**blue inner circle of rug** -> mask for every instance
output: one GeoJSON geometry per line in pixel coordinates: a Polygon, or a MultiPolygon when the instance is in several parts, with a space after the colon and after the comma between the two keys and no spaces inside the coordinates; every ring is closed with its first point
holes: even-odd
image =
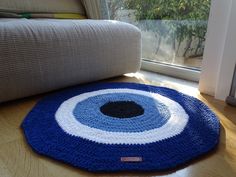
{"type": "Polygon", "coordinates": [[[90,97],[78,103],[74,109],[73,113],[76,119],[81,123],[90,127],[112,132],[140,132],[153,129],[158,128],[165,124],[171,116],[169,111],[167,107],[163,104],[152,98],[145,96],[136,94],[124,93],[108,94],[104,94],[96,96],[90,97]],[[126,119],[121,119],[105,115],[100,111],[100,107],[109,102],[115,102],[117,101],[132,101],[140,105],[144,109],[144,113],[142,115],[136,116],[126,119]]]}

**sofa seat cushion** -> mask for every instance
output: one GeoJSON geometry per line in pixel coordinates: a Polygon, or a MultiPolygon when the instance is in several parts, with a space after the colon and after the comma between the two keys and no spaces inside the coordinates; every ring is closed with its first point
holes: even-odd
{"type": "Polygon", "coordinates": [[[93,81],[120,75],[130,72],[134,72],[138,70],[140,65],[141,51],[141,38],[140,31],[132,25],[122,22],[103,20],[66,20],[44,19],[0,19],[0,87],[0,102],[53,90],[81,83],[93,81]]]}

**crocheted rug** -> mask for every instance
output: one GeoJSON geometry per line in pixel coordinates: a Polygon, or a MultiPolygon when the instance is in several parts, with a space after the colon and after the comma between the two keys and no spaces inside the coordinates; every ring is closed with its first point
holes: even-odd
{"type": "Polygon", "coordinates": [[[219,138],[220,124],[215,114],[203,103],[197,99],[174,90],[166,88],[140,84],[128,83],[104,83],[102,84],[93,84],[71,88],[48,96],[40,101],[38,103],[26,117],[22,125],[27,141],[36,152],[67,163],[77,167],[91,171],[148,171],[163,170],[175,167],[208,152],[218,144],[219,138]]]}

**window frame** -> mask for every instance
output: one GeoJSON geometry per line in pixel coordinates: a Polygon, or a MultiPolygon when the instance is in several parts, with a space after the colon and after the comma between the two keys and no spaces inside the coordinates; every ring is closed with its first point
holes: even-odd
{"type": "Polygon", "coordinates": [[[199,69],[191,68],[186,67],[177,65],[169,64],[155,61],[155,62],[142,58],[141,65],[141,69],[144,70],[162,74],[178,78],[196,82],[199,82],[200,75],[201,71],[199,69]]]}

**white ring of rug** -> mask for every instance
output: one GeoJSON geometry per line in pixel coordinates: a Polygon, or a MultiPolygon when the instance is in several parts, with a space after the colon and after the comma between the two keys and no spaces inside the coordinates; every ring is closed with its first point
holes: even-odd
{"type": "Polygon", "coordinates": [[[86,139],[96,142],[106,144],[143,144],[155,142],[175,136],[181,133],[184,129],[188,121],[189,117],[185,111],[180,104],[170,99],[159,94],[139,90],[131,89],[106,89],[84,93],[73,97],[63,102],[58,109],[55,114],[56,121],[63,130],[68,134],[86,139]],[[140,132],[130,132],[132,133],[124,132],[110,132],[90,127],[80,123],[73,115],[73,111],[78,102],[80,102],[90,97],[109,93],[129,93],[141,95],[145,96],[150,97],[157,100],[167,106],[170,112],[171,116],[167,122],[161,127],[146,131],[140,132]]]}

